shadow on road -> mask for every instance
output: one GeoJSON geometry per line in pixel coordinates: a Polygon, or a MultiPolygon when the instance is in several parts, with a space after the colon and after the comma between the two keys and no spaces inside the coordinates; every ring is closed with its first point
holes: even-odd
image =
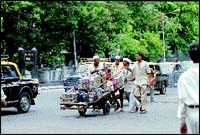
{"type": "MultiPolygon", "coordinates": [[[[76,118],[81,118],[94,117],[100,116],[100,114],[85,114],[85,116],[76,116],[76,118]]],[[[103,115],[103,114],[102,113],[102,115],[103,115]]]]}
{"type": "MultiPolygon", "coordinates": [[[[66,115],[62,117],[69,118],[73,118],[71,117],[78,118],[82,118],[95,117],[99,117],[108,116],[106,115],[104,115],[103,112],[100,112],[96,113],[88,113],[87,115],[87,112],[84,116],[80,116],[78,113],[75,115],[66,115]]],[[[109,115],[111,114],[107,114],[109,115]]]]}
{"type": "Polygon", "coordinates": [[[16,111],[10,110],[1,110],[1,116],[15,115],[20,114],[16,111]]]}

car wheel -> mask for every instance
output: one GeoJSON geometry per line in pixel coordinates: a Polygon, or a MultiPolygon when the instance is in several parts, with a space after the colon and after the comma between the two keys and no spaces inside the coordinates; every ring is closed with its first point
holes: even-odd
{"type": "Polygon", "coordinates": [[[164,83],[163,82],[160,92],[160,94],[165,94],[166,92],[166,87],[164,83]]]}
{"type": "Polygon", "coordinates": [[[69,108],[73,106],[74,105],[64,105],[69,108]]]}
{"type": "Polygon", "coordinates": [[[31,104],[31,99],[30,95],[26,92],[22,92],[19,97],[19,102],[17,106],[17,109],[19,113],[25,113],[29,111],[31,104]]]}

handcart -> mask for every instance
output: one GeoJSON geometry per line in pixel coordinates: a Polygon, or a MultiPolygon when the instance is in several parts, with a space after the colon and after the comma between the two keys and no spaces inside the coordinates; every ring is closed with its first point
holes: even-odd
{"type": "Polygon", "coordinates": [[[87,109],[91,108],[96,109],[101,109],[103,110],[103,114],[105,115],[109,114],[110,110],[110,104],[113,104],[112,99],[112,92],[116,92],[117,90],[121,88],[122,87],[118,87],[114,89],[108,88],[108,86],[105,90],[105,85],[108,81],[109,80],[104,80],[100,85],[95,88],[102,90],[103,90],[102,93],[101,97],[95,100],[90,100],[90,93],[93,91],[90,89],[77,89],[75,88],[70,91],[67,92],[72,93],[67,95],[65,94],[61,95],[60,100],[61,110],[70,109],[78,109],[80,116],[84,116],[87,110],[87,109]]]}
{"type": "MultiPolygon", "coordinates": [[[[78,96],[71,97],[73,96],[67,97],[63,95],[60,97],[61,103],[60,101],[61,108],[62,110],[69,109],[78,109],[79,114],[82,116],[84,116],[87,110],[90,106],[93,106],[94,109],[103,109],[103,113],[104,115],[109,114],[110,110],[110,105],[107,101],[111,98],[111,92],[107,92],[103,93],[102,97],[92,102],[85,101],[81,101],[79,97],[78,99],[78,96]]],[[[82,91],[80,92],[85,92],[85,95],[88,95],[89,91],[85,90],[81,89],[83,90],[78,90],[79,92],[82,91]]]]}

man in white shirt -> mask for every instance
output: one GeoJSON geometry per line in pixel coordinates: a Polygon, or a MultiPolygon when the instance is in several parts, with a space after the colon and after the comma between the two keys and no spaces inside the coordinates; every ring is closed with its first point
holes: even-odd
{"type": "MultiPolygon", "coordinates": [[[[121,75],[121,73],[123,66],[120,62],[120,56],[116,56],[115,59],[115,61],[111,68],[111,75],[112,77],[110,78],[116,77],[121,75]]],[[[120,92],[120,101],[121,105],[119,103],[115,95],[115,93],[112,93],[112,96],[114,100],[117,105],[117,107],[116,105],[114,111],[117,111],[118,110],[120,106],[122,106],[123,102],[122,99],[123,101],[123,89],[118,91],[120,92]],[[122,98],[121,100],[121,96],[122,94],[122,98]]]]}
{"type": "Polygon", "coordinates": [[[120,56],[116,56],[115,58],[115,62],[112,66],[111,73],[112,77],[116,76],[120,76],[123,66],[120,62],[120,56]]]}
{"type": "Polygon", "coordinates": [[[100,60],[99,56],[95,56],[93,57],[94,63],[95,64],[91,64],[88,69],[88,73],[91,74],[96,73],[94,72],[99,71],[103,70],[103,65],[100,65],[100,60]]]}
{"type": "MultiPolygon", "coordinates": [[[[147,87],[151,86],[150,85],[150,70],[149,65],[146,61],[142,60],[144,59],[144,57],[143,53],[138,52],[136,55],[136,57],[137,63],[136,61],[134,68],[135,66],[135,83],[136,87],[134,92],[134,96],[135,96],[137,101],[139,101],[141,105],[140,109],[140,113],[143,114],[147,112],[146,109],[146,101],[147,91],[147,87]]],[[[135,109],[135,112],[137,112],[138,108],[137,106],[135,109]]]]}
{"type": "Polygon", "coordinates": [[[191,130],[192,134],[199,134],[199,64],[200,60],[199,53],[200,55],[199,48],[199,42],[195,42],[191,44],[189,48],[189,55],[193,62],[193,63],[190,68],[181,75],[178,81],[178,91],[179,101],[177,115],[180,120],[181,120],[180,133],[187,133],[188,131],[188,125],[190,125],[191,130]],[[187,118],[189,122],[186,125],[186,118],[187,118]]]}
{"type": "MultiPolygon", "coordinates": [[[[100,72],[100,73],[104,71],[102,71],[103,69],[103,65],[100,65],[100,60],[99,56],[95,56],[93,57],[94,63],[93,64],[89,66],[88,71],[88,73],[90,76],[96,73],[96,72],[100,72]]],[[[100,110],[101,109],[96,109],[96,111],[93,105],[93,110],[91,111],[95,112],[93,111],[99,112],[100,110]]]]}
{"type": "Polygon", "coordinates": [[[135,101],[135,97],[133,95],[135,88],[134,79],[135,81],[135,73],[134,66],[129,65],[131,64],[131,60],[127,59],[129,58],[124,58],[123,60],[123,64],[124,66],[122,70],[122,75],[124,78],[125,87],[124,90],[129,96],[129,110],[132,111],[132,108],[136,105],[135,101]]]}

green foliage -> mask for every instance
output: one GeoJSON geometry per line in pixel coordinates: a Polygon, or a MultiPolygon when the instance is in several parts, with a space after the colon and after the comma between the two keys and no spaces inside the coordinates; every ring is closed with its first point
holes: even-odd
{"type": "MultiPolygon", "coordinates": [[[[40,62],[48,64],[53,66],[57,61],[64,62],[64,57],[59,51],[66,50],[72,54],[73,54],[73,33],[74,31],[77,47],[77,57],[91,57],[96,54],[102,57],[106,57],[119,54],[128,57],[133,60],[135,60],[135,53],[139,51],[143,52],[149,61],[156,61],[160,59],[163,53],[162,34],[162,18],[161,13],[165,13],[164,20],[165,43],[167,51],[166,52],[170,56],[174,52],[169,50],[171,46],[178,49],[179,54],[186,54],[188,45],[193,41],[199,41],[199,29],[198,25],[199,11],[199,2],[159,2],[151,1],[147,2],[137,1],[55,1],[51,2],[47,1],[1,1],[1,28],[2,40],[1,44],[2,52],[10,55],[11,60],[16,60],[18,47],[22,47],[25,49],[31,49],[35,46],[38,50],[40,55],[40,62]]],[[[73,59],[73,55],[72,56],[68,59],[73,59]]]]}

